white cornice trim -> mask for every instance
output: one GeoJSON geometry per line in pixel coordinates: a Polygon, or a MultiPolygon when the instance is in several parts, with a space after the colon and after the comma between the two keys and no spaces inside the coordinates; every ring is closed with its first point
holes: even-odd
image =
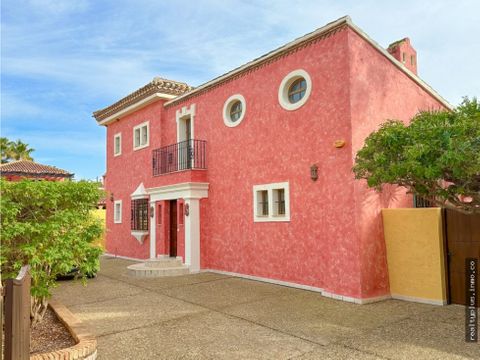
{"type": "Polygon", "coordinates": [[[182,183],[154,188],[145,189],[150,196],[150,201],[172,200],[181,198],[184,199],[194,199],[207,198],[208,196],[209,183],[201,183],[185,182],[187,183],[182,183]]]}
{"type": "Polygon", "coordinates": [[[167,101],[163,106],[167,106],[181,100],[217,83],[234,76],[254,66],[290,49],[303,42],[307,41],[333,29],[345,23],[347,23],[350,18],[349,16],[345,16],[303,36],[280,47],[231,71],[214,79],[203,84],[188,92],[176,97],[175,99],[167,101]]]}
{"type": "Polygon", "coordinates": [[[158,100],[170,100],[176,97],[175,95],[166,94],[160,93],[155,93],[129,106],[114,113],[108,117],[97,123],[100,125],[104,125],[104,126],[129,114],[154,102],[158,100]]]}
{"type": "Polygon", "coordinates": [[[442,97],[431,87],[417,76],[410,71],[398,61],[381,46],[356,25],[353,22],[349,16],[345,16],[316,30],[278,48],[229,72],[211,80],[190,91],[178,96],[173,99],[166,102],[163,106],[168,106],[177,103],[190,96],[234,76],[267,60],[275,57],[281,53],[288,51],[301,43],[306,42],[331,30],[344,24],[346,24],[376,49],[427,92],[449,109],[453,109],[452,105],[442,97]]]}

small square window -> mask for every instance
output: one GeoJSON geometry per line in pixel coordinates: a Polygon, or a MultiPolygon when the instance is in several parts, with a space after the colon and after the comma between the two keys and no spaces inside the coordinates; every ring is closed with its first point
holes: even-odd
{"type": "Polygon", "coordinates": [[[148,146],[149,144],[149,124],[148,122],[140,124],[134,127],[133,140],[133,145],[134,150],[140,149],[148,146]]]}
{"type": "Polygon", "coordinates": [[[253,187],[254,193],[254,222],[273,222],[290,221],[289,185],[288,181],[283,183],[277,183],[261,185],[256,185],[253,187]]]}
{"type": "Polygon", "coordinates": [[[122,201],[120,200],[118,200],[114,202],[114,223],[122,223],[122,201]]]}
{"type": "Polygon", "coordinates": [[[119,134],[115,134],[114,139],[114,156],[122,155],[121,154],[121,133],[117,133],[119,134]]]}

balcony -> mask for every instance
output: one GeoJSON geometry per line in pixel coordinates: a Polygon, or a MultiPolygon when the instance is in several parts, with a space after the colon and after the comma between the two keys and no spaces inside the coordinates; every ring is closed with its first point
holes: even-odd
{"type": "Polygon", "coordinates": [[[206,141],[191,139],[157,149],[153,150],[153,175],[156,176],[180,171],[201,169],[206,169],[206,141]]]}

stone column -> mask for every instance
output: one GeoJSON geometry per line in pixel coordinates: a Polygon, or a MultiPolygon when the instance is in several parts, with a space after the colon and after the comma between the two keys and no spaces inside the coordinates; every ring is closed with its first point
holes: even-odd
{"type": "Polygon", "coordinates": [[[185,217],[185,265],[190,266],[190,272],[198,272],[200,269],[200,209],[199,198],[185,198],[185,211],[188,207],[189,215],[185,217]]]}
{"type": "Polygon", "coordinates": [[[155,202],[154,201],[150,201],[149,205],[150,207],[149,211],[150,221],[150,233],[149,231],[150,237],[150,259],[156,259],[156,217],[159,215],[156,212],[155,202]]]}

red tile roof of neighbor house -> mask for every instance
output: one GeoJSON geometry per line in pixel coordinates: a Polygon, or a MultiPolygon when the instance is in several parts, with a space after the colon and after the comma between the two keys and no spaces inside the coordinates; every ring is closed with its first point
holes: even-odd
{"type": "Polygon", "coordinates": [[[0,171],[1,175],[13,175],[34,176],[38,177],[43,176],[62,177],[67,178],[73,177],[74,174],[58,168],[52,166],[40,164],[29,160],[19,160],[0,165],[0,171]]]}

